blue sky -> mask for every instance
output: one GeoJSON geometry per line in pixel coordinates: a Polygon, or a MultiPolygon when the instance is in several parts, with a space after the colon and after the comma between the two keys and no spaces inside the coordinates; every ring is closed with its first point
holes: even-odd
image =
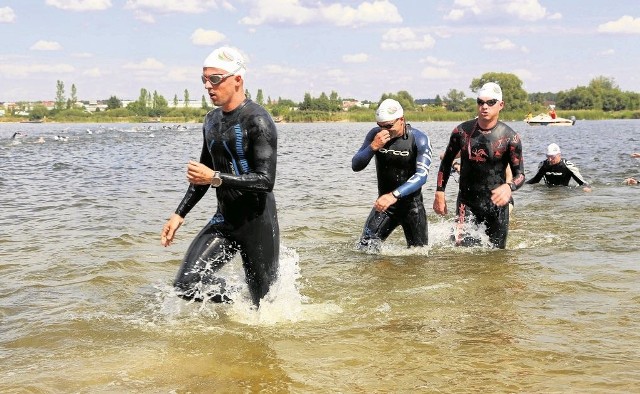
{"type": "Polygon", "coordinates": [[[597,75],[613,78],[622,90],[640,92],[640,7],[637,0],[381,0],[35,0],[0,0],[0,101],[55,100],[57,79],[64,82],[67,98],[74,83],[80,100],[106,99],[114,95],[121,99],[137,99],[141,88],[158,92],[171,102],[176,94],[180,100],[187,88],[192,99],[200,99],[204,91],[200,78],[202,62],[211,50],[222,45],[237,46],[249,59],[245,86],[254,97],[258,89],[262,89],[265,97],[301,100],[307,91],[315,97],[335,90],[342,98],[377,101],[383,93],[406,90],[415,98],[432,98],[456,89],[470,95],[470,81],[489,71],[518,74],[528,92],[560,91],[586,85],[597,75]]]}

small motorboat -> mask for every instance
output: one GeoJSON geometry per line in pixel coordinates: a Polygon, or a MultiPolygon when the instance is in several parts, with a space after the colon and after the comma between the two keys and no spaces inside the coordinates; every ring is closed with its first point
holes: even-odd
{"type": "Polygon", "coordinates": [[[557,117],[553,117],[548,114],[541,113],[539,115],[523,120],[532,126],[573,126],[576,121],[575,115],[568,119],[566,118],[557,117]]]}

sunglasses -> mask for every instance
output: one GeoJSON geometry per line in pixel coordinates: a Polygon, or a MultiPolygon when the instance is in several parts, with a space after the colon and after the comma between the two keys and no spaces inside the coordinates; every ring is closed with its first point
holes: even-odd
{"type": "Polygon", "coordinates": [[[380,123],[376,124],[382,129],[388,130],[392,128],[399,119],[398,117],[397,119],[390,123],[382,124],[378,124],[380,123]]]}
{"type": "Polygon", "coordinates": [[[240,67],[234,71],[226,74],[212,74],[208,76],[202,75],[201,78],[203,84],[206,84],[207,81],[211,83],[213,86],[217,85],[221,83],[227,78],[234,75],[242,68],[242,66],[240,67]]]}
{"type": "Polygon", "coordinates": [[[491,99],[486,101],[484,101],[478,98],[477,101],[478,106],[482,106],[482,105],[486,104],[490,107],[494,106],[499,100],[495,99],[491,99]]]}

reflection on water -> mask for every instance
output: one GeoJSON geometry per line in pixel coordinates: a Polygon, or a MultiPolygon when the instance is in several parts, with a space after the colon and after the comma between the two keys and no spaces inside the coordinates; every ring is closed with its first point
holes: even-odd
{"type": "MultiPolygon", "coordinates": [[[[573,128],[533,128],[516,121],[512,125],[522,134],[527,174],[532,177],[548,143],[558,142],[565,157],[576,163],[595,190],[587,195],[578,188],[548,188],[543,185],[527,185],[516,193],[507,249],[457,248],[450,245],[453,217],[437,218],[430,209],[436,183],[431,178],[423,189],[429,220],[429,247],[407,249],[400,228],[385,242],[380,254],[364,254],[354,249],[376,194],[374,165],[359,174],[351,171],[350,162],[370,124],[279,124],[280,140],[276,193],[282,239],[281,278],[258,311],[249,302],[239,257],[224,268],[225,276],[240,292],[232,305],[189,303],[176,297],[170,285],[188,244],[216,209],[213,194],[207,195],[187,218],[172,248],[161,248],[158,237],[163,222],[175,208],[185,191],[184,170],[188,160],[199,156],[201,125],[122,124],[118,125],[0,124],[0,155],[3,165],[0,181],[0,271],[4,279],[0,286],[0,392],[13,392],[634,392],[640,382],[640,278],[638,266],[638,187],[622,185],[622,179],[640,173],[640,159],[631,159],[629,153],[640,150],[635,121],[580,121],[573,128]],[[22,135],[14,141],[10,137],[18,130],[22,135]]],[[[414,123],[430,135],[435,153],[443,150],[454,123],[414,123]]],[[[446,198],[453,205],[456,190],[450,189],[446,198]]]]}

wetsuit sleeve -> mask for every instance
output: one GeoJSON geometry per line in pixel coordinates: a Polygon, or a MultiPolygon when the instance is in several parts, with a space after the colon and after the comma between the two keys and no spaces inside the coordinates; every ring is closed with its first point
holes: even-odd
{"type": "Polygon", "coordinates": [[[589,184],[585,181],[580,172],[577,166],[570,161],[566,160],[565,164],[567,168],[571,173],[573,179],[581,186],[589,186],[589,184]]]}
{"type": "Polygon", "coordinates": [[[363,144],[356,154],[352,157],[352,170],[356,172],[363,170],[369,163],[374,156],[376,152],[371,148],[371,144],[376,135],[380,128],[374,128],[368,132],[363,143],[363,144]]]}
{"type": "Polygon", "coordinates": [[[238,190],[256,192],[271,192],[275,184],[277,155],[277,130],[275,124],[268,115],[258,114],[252,114],[241,124],[246,127],[249,144],[248,148],[249,154],[253,159],[249,172],[237,175],[228,173],[221,173],[220,176],[223,182],[221,186],[238,190]]]}
{"type": "Polygon", "coordinates": [[[515,135],[510,139],[509,154],[509,164],[511,167],[513,177],[512,182],[515,187],[515,190],[519,189],[525,183],[524,166],[522,148],[522,143],[519,134],[515,133],[515,135]]]}
{"type": "Polygon", "coordinates": [[[538,170],[535,176],[526,182],[528,184],[534,184],[539,183],[545,173],[544,162],[541,162],[538,167],[538,170]]]}
{"type": "Polygon", "coordinates": [[[451,135],[449,143],[446,149],[442,160],[439,168],[437,180],[436,191],[445,191],[450,174],[453,162],[457,156],[460,151],[459,137],[459,133],[456,128],[451,135]]]}
{"type": "MultiPolygon", "coordinates": [[[[184,218],[206,193],[210,186],[208,185],[194,185],[191,182],[183,198],[175,212],[175,213],[184,218]]],[[[203,144],[200,158],[200,162],[210,168],[213,168],[212,159],[210,154],[204,141],[204,127],[203,129],[203,144]]]]}
{"type": "Polygon", "coordinates": [[[421,189],[421,188],[427,181],[432,160],[432,149],[430,141],[427,135],[421,132],[414,131],[414,135],[417,155],[416,160],[416,172],[403,184],[396,189],[400,194],[401,197],[409,195],[421,189]]]}

